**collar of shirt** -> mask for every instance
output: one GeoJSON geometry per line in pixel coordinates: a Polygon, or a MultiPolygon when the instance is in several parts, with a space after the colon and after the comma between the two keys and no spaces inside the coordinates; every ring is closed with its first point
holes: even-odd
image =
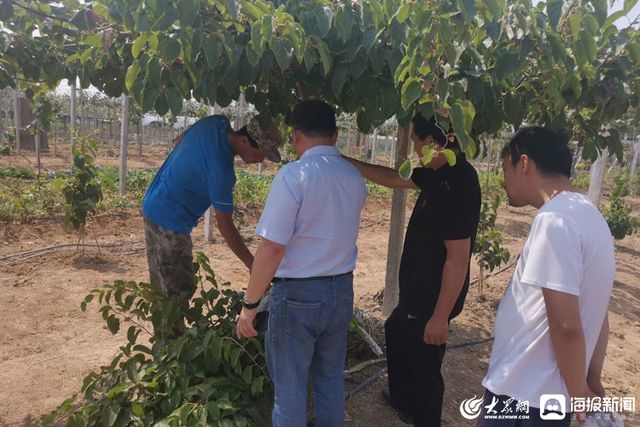
{"type": "Polygon", "coordinates": [[[316,155],[333,155],[340,156],[340,153],[336,146],[319,145],[321,146],[316,146],[309,149],[302,155],[300,159],[302,159],[307,156],[316,155]]]}

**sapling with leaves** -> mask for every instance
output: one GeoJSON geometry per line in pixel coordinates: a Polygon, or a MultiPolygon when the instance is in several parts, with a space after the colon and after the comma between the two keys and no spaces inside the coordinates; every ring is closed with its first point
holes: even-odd
{"type": "Polygon", "coordinates": [[[476,256],[479,268],[479,276],[480,292],[483,293],[484,278],[484,274],[487,269],[490,272],[501,265],[508,262],[510,258],[510,254],[508,250],[501,246],[501,232],[496,228],[497,210],[503,200],[500,195],[496,194],[495,195],[483,198],[479,224],[473,251],[476,256]]]}
{"type": "Polygon", "coordinates": [[[428,166],[435,157],[442,155],[446,158],[447,162],[450,166],[454,166],[457,160],[455,152],[451,149],[447,147],[449,143],[455,143],[455,134],[450,132],[447,136],[447,140],[444,146],[442,147],[435,143],[425,145],[421,151],[422,156],[416,158],[412,152],[398,170],[399,176],[404,180],[408,180],[411,176],[413,168],[413,164],[416,160],[425,166],[428,166]]]}
{"type": "Polygon", "coordinates": [[[102,192],[97,170],[96,166],[94,165],[96,145],[94,141],[87,139],[80,139],[72,146],[73,162],[73,166],[72,175],[63,189],[66,204],[64,208],[64,224],[66,228],[75,230],[78,234],[78,246],[83,242],[86,234],[85,226],[90,215],[95,214],[97,204],[102,198],[102,192]]]}

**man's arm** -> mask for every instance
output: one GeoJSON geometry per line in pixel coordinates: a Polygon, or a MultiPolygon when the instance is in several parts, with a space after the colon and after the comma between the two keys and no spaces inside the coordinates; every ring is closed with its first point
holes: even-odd
{"type": "MultiPolygon", "coordinates": [[[[285,246],[263,238],[257,250],[247,289],[245,295],[245,300],[251,303],[260,301],[266,289],[273,278],[284,254],[285,250],[285,246]]],[[[257,332],[252,324],[258,309],[251,309],[243,308],[239,317],[236,332],[238,338],[256,336],[257,332]]]]}
{"type": "Polygon", "coordinates": [[[587,379],[587,385],[593,392],[602,397],[605,395],[605,390],[601,382],[601,375],[604,363],[608,341],[609,330],[608,313],[605,316],[592,358],[588,368],[587,379]]]}
{"type": "Polygon", "coordinates": [[[432,315],[425,327],[423,339],[426,344],[435,345],[442,345],[447,341],[449,317],[464,285],[470,258],[470,238],[456,240],[445,240],[444,242],[447,252],[445,263],[443,267],[441,288],[436,306],[432,315]]]}
{"type": "Polygon", "coordinates": [[[225,240],[235,255],[251,270],[254,258],[253,256],[245,244],[239,232],[233,223],[232,214],[233,213],[220,211],[214,208],[215,216],[218,229],[225,240]]]}
{"type": "Polygon", "coordinates": [[[410,179],[405,181],[401,178],[396,170],[386,167],[367,163],[351,158],[344,156],[343,157],[347,160],[352,163],[365,178],[378,184],[391,188],[395,188],[399,189],[408,188],[418,189],[418,186],[410,179]]]}
{"type": "Polygon", "coordinates": [[[580,314],[578,296],[554,290],[542,288],[547,313],[549,328],[552,344],[561,374],[571,397],[591,397],[596,395],[588,388],[585,374],[586,370],[586,355],[584,334],[580,314]]]}

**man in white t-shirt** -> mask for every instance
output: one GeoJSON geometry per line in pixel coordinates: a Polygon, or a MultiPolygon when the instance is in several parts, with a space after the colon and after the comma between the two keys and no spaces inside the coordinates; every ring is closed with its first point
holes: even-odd
{"type": "Polygon", "coordinates": [[[519,130],[504,149],[502,155],[506,190],[510,205],[517,207],[532,205],[539,209],[521,253],[512,279],[499,306],[495,322],[495,338],[488,372],[482,383],[486,390],[483,412],[477,426],[530,426],[549,425],[568,426],[571,420],[570,403],[572,397],[588,398],[605,395],[600,379],[608,338],[607,310],[615,272],[613,240],[606,221],[589,199],[575,190],[570,181],[572,156],[565,139],[554,132],[540,127],[530,127],[519,130]],[[528,420],[505,418],[504,414],[529,416],[528,420]]]}

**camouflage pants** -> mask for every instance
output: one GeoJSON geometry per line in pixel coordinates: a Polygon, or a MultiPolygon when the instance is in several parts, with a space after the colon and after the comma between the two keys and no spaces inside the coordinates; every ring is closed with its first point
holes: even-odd
{"type": "Polygon", "coordinates": [[[190,236],[185,234],[177,233],[159,226],[144,218],[144,226],[150,279],[150,283],[168,297],[176,295],[183,295],[188,301],[195,291],[195,273],[193,264],[192,243],[190,236]]]}

